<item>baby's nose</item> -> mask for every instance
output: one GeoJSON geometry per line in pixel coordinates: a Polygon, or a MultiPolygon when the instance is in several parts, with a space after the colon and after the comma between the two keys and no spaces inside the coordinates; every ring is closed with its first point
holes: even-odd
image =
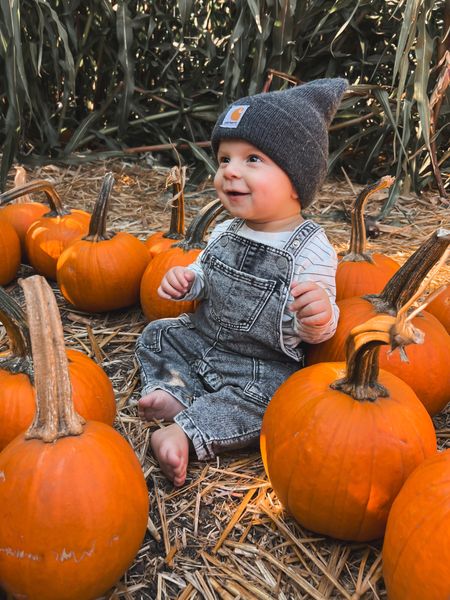
{"type": "Polygon", "coordinates": [[[231,161],[227,163],[225,170],[225,177],[229,178],[233,178],[240,177],[241,175],[241,170],[238,163],[235,161],[231,161]]]}

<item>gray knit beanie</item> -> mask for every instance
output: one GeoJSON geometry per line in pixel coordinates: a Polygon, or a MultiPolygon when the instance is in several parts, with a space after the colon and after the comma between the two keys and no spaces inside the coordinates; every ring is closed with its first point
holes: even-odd
{"type": "Polygon", "coordinates": [[[213,130],[211,139],[213,151],[217,155],[220,141],[226,139],[240,139],[249,142],[267,155],[286,172],[297,191],[302,208],[309,206],[320,188],[327,173],[328,150],[328,128],[334,116],[342,96],[348,85],[348,81],[340,78],[329,78],[316,80],[282,91],[269,92],[241,98],[228,107],[219,117],[213,130]]]}

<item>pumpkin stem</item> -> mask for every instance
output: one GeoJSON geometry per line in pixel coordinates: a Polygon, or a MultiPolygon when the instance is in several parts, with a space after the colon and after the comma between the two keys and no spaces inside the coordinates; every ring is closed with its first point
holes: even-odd
{"type": "Polygon", "coordinates": [[[450,242],[450,230],[439,228],[426,240],[422,246],[417,249],[394,275],[390,279],[380,294],[363,296],[373,304],[375,311],[381,313],[396,314],[404,304],[406,304],[419,288],[423,280],[432,268],[439,260],[445,252],[450,242]]]}
{"type": "Polygon", "coordinates": [[[367,239],[364,218],[364,212],[366,204],[369,198],[376,192],[383,189],[388,188],[394,183],[395,178],[390,176],[385,176],[378,181],[365,187],[358,195],[353,205],[351,212],[351,234],[349,248],[348,252],[342,257],[341,261],[358,262],[367,262],[372,263],[374,262],[370,254],[366,250],[367,239]]]}
{"type": "Polygon", "coordinates": [[[179,247],[187,251],[193,249],[203,249],[206,245],[204,239],[207,230],[212,221],[224,210],[224,208],[219,199],[216,199],[205,206],[201,209],[191,222],[187,230],[185,239],[172,245],[172,247],[179,247]]]}
{"type": "MultiPolygon", "coordinates": [[[[16,166],[16,171],[14,179],[14,187],[18,187],[27,183],[27,177],[26,170],[21,166],[16,166]]],[[[23,203],[29,203],[33,201],[30,196],[26,194],[26,195],[19,197],[21,198],[16,200],[18,204],[23,203]]]]}
{"type": "Polygon", "coordinates": [[[403,357],[407,360],[404,350],[404,346],[411,343],[423,343],[424,339],[423,333],[412,325],[410,321],[403,312],[398,318],[385,314],[379,315],[352,329],[347,339],[346,352],[347,372],[345,377],[331,384],[331,388],[341,391],[360,401],[374,401],[379,397],[389,397],[389,391],[378,382],[379,364],[379,349],[381,345],[390,344],[392,349],[400,348],[403,357]]]}
{"type": "Polygon", "coordinates": [[[0,353],[0,368],[4,369],[12,373],[26,373],[31,379],[33,375],[31,356],[31,346],[28,327],[24,312],[15,300],[7,294],[4,289],[0,286],[0,321],[3,325],[6,331],[9,343],[9,353],[0,353]]]}
{"type": "Polygon", "coordinates": [[[99,194],[94,206],[90,222],[88,234],[83,239],[87,241],[96,242],[107,240],[112,238],[115,234],[106,232],[106,222],[109,205],[110,196],[114,182],[114,178],[112,172],[107,172],[104,177],[99,194]]]}
{"type": "Polygon", "coordinates": [[[48,180],[35,180],[0,194],[0,205],[6,204],[17,198],[28,194],[32,192],[36,192],[41,191],[45,193],[47,201],[50,207],[50,211],[43,216],[47,217],[62,216],[70,214],[70,210],[64,208],[60,197],[53,185],[48,180]]]}
{"type": "Polygon", "coordinates": [[[30,334],[35,376],[36,404],[36,413],[34,421],[25,434],[26,439],[39,439],[44,442],[53,442],[58,438],[81,434],[83,430],[84,419],[75,412],[72,400],[71,385],[68,370],[68,361],[65,350],[63,329],[55,297],[49,285],[43,276],[36,275],[25,279],[21,279],[20,284],[24,290],[30,334]]]}
{"type": "Polygon", "coordinates": [[[186,167],[181,167],[175,166],[170,171],[166,181],[166,188],[172,183],[172,190],[173,196],[171,200],[171,220],[169,230],[161,237],[177,240],[184,238],[185,218],[185,212],[184,207],[185,203],[184,198],[184,191],[186,179],[186,167]]]}

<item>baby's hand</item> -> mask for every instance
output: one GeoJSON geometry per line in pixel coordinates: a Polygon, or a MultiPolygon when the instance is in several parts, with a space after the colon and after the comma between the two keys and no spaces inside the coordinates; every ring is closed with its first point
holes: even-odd
{"type": "Polygon", "coordinates": [[[300,322],[305,325],[320,326],[327,324],[330,320],[332,316],[332,308],[330,300],[325,290],[316,283],[311,281],[306,282],[296,283],[291,284],[291,290],[294,300],[288,308],[292,311],[297,313],[297,317],[300,322]]]}
{"type": "Polygon", "coordinates": [[[157,291],[160,297],[166,299],[178,299],[185,295],[190,290],[195,279],[195,273],[190,269],[183,267],[173,267],[165,274],[157,291]]]}

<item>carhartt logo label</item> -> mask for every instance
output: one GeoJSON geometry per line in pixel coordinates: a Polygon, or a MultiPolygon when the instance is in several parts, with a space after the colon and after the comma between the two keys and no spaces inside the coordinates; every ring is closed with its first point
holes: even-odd
{"type": "Polygon", "coordinates": [[[227,128],[236,128],[241,120],[244,114],[249,107],[249,105],[236,105],[231,107],[225,116],[224,120],[220,126],[227,128]]]}

